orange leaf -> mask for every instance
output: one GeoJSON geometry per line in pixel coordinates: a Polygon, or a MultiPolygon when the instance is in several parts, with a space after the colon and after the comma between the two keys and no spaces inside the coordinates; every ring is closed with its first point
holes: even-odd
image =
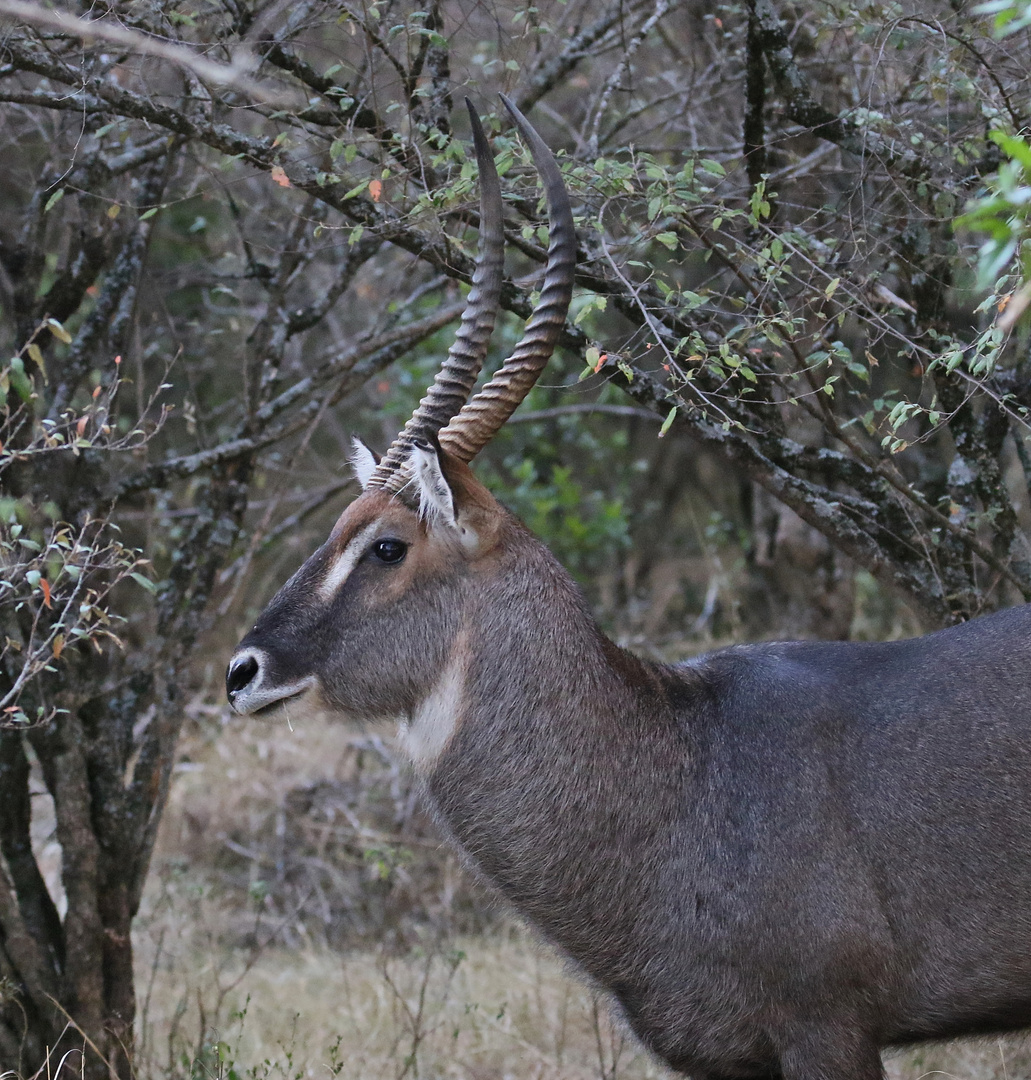
{"type": "Polygon", "coordinates": [[[607,360],[608,358],[606,353],[601,353],[597,362],[594,368],[594,373],[598,373],[607,360]]]}
{"type": "Polygon", "coordinates": [[[45,578],[41,578],[40,583],[40,587],[42,591],[44,600],[44,604],[48,609],[52,609],[51,598],[51,592],[49,584],[45,578]]]}
{"type": "Polygon", "coordinates": [[[76,428],[77,437],[82,438],[84,434],[89,419],[88,415],[84,415],[77,421],[76,428]]]}
{"type": "Polygon", "coordinates": [[[383,185],[382,181],[378,179],[374,179],[369,182],[369,191],[374,202],[379,202],[382,194],[383,185]]]}
{"type": "Polygon", "coordinates": [[[284,188],[288,188],[292,186],[290,181],[284,170],[281,166],[277,165],[272,168],[270,175],[273,181],[284,188]]]}
{"type": "Polygon", "coordinates": [[[55,638],[52,645],[52,652],[55,660],[60,659],[65,643],[65,639],[63,634],[58,634],[55,638]]]}

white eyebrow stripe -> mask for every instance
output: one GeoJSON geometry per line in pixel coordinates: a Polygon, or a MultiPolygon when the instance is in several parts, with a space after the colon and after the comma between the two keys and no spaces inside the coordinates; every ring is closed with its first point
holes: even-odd
{"type": "Polygon", "coordinates": [[[318,594],[322,599],[330,600],[349,577],[355,566],[365,552],[369,540],[380,528],[380,521],[378,518],[354,536],[330,567],[326,576],[318,587],[318,594]]]}

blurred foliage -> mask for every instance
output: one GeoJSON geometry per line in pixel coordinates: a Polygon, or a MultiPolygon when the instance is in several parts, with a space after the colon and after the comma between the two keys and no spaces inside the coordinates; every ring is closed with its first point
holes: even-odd
{"type": "Polygon", "coordinates": [[[994,15],[994,32],[997,37],[1002,37],[1017,33],[1031,26],[1031,4],[1026,0],[989,0],[989,2],[978,4],[974,10],[979,14],[994,15]]]}
{"type": "Polygon", "coordinates": [[[971,202],[963,216],[957,220],[957,228],[965,227],[989,234],[978,252],[977,285],[980,290],[993,292],[981,306],[987,310],[996,305],[1002,313],[999,323],[1003,329],[1010,329],[1022,318],[1031,299],[1031,147],[1023,137],[993,130],[989,135],[1007,157],[988,183],[989,193],[971,202]]]}

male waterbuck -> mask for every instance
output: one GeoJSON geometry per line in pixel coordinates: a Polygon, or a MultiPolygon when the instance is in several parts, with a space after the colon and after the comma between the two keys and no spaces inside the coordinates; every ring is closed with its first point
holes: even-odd
{"type": "Polygon", "coordinates": [[[542,933],[615,998],[638,1037],[674,1069],[711,1080],[877,1080],[882,1046],[1031,1025],[1031,607],[1014,609],[914,640],[882,644],[771,643],[727,648],[678,666],[646,662],[613,645],[599,630],[573,582],[556,559],[475,480],[468,463],[512,413],[553,352],[570,300],[576,243],[567,195],[552,156],[528,123],[508,105],[543,177],[552,238],[542,296],[512,357],[469,402],[498,307],[503,259],[501,192],[486,140],[473,117],[481,190],[481,248],[472,292],[454,346],[428,394],[382,461],[360,446],[353,461],[364,491],[342,514],[329,537],[274,597],[232,659],[227,674],[228,697],[239,714],[265,711],[308,692],[328,708],[353,718],[400,717],[402,741],[443,824],[474,866],[542,933]]]}

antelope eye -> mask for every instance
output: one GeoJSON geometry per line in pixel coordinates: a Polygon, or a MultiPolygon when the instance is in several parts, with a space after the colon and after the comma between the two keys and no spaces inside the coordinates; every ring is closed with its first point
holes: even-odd
{"type": "Polygon", "coordinates": [[[408,545],[400,540],[392,539],[384,539],[373,543],[371,553],[384,564],[396,564],[401,562],[407,553],[408,545]]]}

